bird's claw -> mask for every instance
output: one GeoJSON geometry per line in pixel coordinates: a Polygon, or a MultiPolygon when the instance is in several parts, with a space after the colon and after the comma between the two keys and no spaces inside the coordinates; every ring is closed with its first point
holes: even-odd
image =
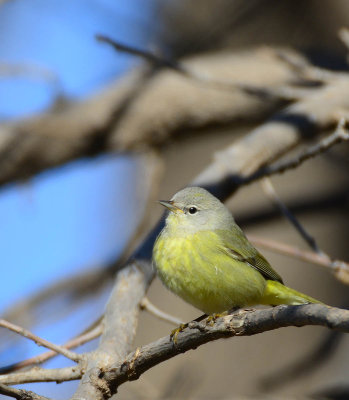
{"type": "Polygon", "coordinates": [[[170,335],[170,340],[175,344],[177,344],[177,338],[178,334],[184,330],[184,329],[188,327],[188,323],[184,323],[186,324],[180,324],[179,327],[173,330],[172,331],[170,335]]]}
{"type": "Polygon", "coordinates": [[[208,316],[206,320],[206,324],[212,327],[218,318],[222,317],[228,314],[226,313],[228,312],[223,312],[225,313],[214,313],[208,316]]]}

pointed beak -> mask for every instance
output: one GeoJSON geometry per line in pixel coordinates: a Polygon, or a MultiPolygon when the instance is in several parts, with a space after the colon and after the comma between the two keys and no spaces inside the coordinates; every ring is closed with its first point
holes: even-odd
{"type": "Polygon", "coordinates": [[[158,202],[163,206],[170,210],[172,212],[176,213],[180,212],[184,213],[183,212],[180,208],[175,205],[173,201],[169,201],[159,200],[158,202]]]}

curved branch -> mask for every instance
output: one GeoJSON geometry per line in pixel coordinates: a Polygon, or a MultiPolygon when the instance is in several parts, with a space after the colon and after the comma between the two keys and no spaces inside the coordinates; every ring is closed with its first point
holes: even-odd
{"type": "Polygon", "coordinates": [[[104,381],[108,382],[111,393],[116,393],[118,386],[127,381],[135,380],[146,371],[156,365],[177,355],[196,348],[201,345],[214,340],[236,336],[249,336],[283,327],[292,326],[300,327],[310,325],[318,325],[344,332],[349,332],[349,310],[340,309],[316,304],[297,306],[281,306],[260,310],[241,310],[233,314],[218,318],[213,324],[207,323],[207,319],[201,322],[190,322],[187,328],[178,334],[176,344],[167,336],[145,346],[128,355],[125,361],[107,370],[102,374],[104,381]]]}
{"type": "MultiPolygon", "coordinates": [[[[176,337],[176,344],[169,335],[129,353],[121,362],[107,365],[108,352],[104,354],[105,363],[97,356],[94,371],[90,370],[89,376],[91,380],[85,389],[90,389],[95,385],[94,391],[99,397],[99,390],[109,397],[116,393],[118,386],[125,382],[138,379],[140,375],[156,365],[186,351],[195,349],[199,346],[218,339],[239,336],[249,336],[284,327],[293,326],[299,327],[314,325],[323,326],[338,331],[349,333],[349,310],[341,309],[318,304],[308,304],[297,306],[279,306],[271,308],[257,310],[249,309],[242,309],[232,314],[220,317],[213,321],[207,318],[201,322],[193,321],[176,337]]],[[[31,382],[76,380],[81,378],[83,372],[81,367],[68,367],[66,368],[48,370],[37,368],[24,372],[11,374],[0,377],[0,383],[15,384],[31,382]]],[[[115,340],[108,343],[107,336],[103,343],[106,350],[109,345],[113,352],[118,352],[115,340]]],[[[119,324],[120,320],[116,320],[115,326],[119,324]]]]}

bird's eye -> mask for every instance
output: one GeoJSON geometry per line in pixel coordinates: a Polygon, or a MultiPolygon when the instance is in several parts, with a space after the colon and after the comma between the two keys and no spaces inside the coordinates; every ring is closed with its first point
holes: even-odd
{"type": "Polygon", "coordinates": [[[196,207],[191,206],[188,210],[191,215],[192,213],[192,215],[196,213],[198,211],[196,207]]]}

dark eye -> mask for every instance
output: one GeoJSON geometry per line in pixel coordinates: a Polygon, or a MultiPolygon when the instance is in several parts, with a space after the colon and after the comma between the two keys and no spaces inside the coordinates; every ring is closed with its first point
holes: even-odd
{"type": "Polygon", "coordinates": [[[192,206],[193,207],[191,207],[188,209],[189,213],[193,215],[194,214],[198,211],[197,208],[192,206]]]}

